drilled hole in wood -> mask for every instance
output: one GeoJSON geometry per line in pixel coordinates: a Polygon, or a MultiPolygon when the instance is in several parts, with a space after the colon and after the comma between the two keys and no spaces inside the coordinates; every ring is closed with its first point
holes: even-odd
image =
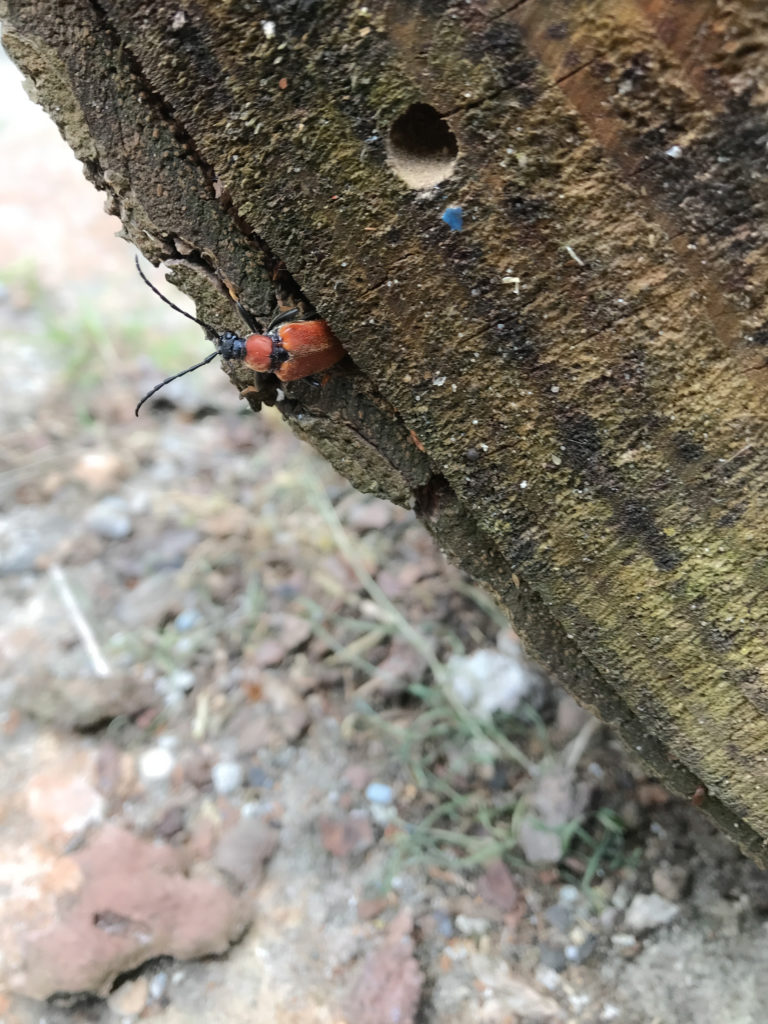
{"type": "Polygon", "coordinates": [[[387,147],[388,160],[393,171],[410,187],[416,189],[428,188],[449,177],[452,173],[458,157],[458,146],[457,141],[447,122],[432,106],[422,103],[415,103],[396,119],[390,130],[387,147]]]}

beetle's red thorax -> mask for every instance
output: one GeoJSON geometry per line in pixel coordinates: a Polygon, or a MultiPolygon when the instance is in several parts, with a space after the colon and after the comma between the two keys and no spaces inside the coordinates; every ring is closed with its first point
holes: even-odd
{"type": "Polygon", "coordinates": [[[289,357],[275,372],[279,379],[287,382],[300,379],[330,368],[344,356],[345,351],[324,320],[290,322],[280,326],[277,331],[281,345],[289,357]]]}
{"type": "Polygon", "coordinates": [[[258,372],[266,373],[271,371],[273,344],[272,338],[267,335],[252,334],[245,338],[246,344],[244,361],[247,366],[258,372]]]}

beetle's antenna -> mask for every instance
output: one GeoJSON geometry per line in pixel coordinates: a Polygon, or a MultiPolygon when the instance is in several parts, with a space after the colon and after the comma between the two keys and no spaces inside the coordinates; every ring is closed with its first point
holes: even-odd
{"type": "Polygon", "coordinates": [[[160,292],[148,279],[142,270],[139,261],[138,256],[135,256],[135,261],[136,267],[140,276],[144,282],[162,301],[181,314],[196,323],[204,329],[210,338],[217,338],[218,334],[210,325],[180,308],[160,292]]]}
{"type": "Polygon", "coordinates": [[[136,407],[135,414],[138,417],[141,406],[159,390],[172,381],[210,362],[220,354],[217,349],[203,360],[188,368],[167,378],[150,390],[141,400],[136,407]]]}

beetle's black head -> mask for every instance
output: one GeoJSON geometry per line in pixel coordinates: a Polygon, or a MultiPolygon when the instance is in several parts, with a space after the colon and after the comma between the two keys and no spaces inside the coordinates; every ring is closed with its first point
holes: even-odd
{"type": "Polygon", "coordinates": [[[167,378],[148,392],[137,405],[135,412],[137,417],[142,406],[147,400],[168,383],[209,363],[218,356],[228,360],[244,360],[246,353],[246,344],[245,339],[228,330],[218,334],[213,327],[204,321],[182,310],[163,295],[145,276],[136,257],[135,261],[139,274],[150,289],[175,310],[201,326],[210,340],[216,340],[216,350],[194,365],[182,371],[167,378]]]}
{"type": "Polygon", "coordinates": [[[226,330],[219,335],[218,344],[218,352],[222,359],[242,361],[245,357],[246,351],[246,340],[232,331],[226,330]]]}

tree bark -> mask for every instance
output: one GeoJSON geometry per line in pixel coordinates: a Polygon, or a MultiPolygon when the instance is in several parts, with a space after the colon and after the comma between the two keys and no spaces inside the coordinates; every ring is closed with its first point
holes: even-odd
{"type": "Polygon", "coordinates": [[[152,259],[171,259],[204,317],[221,328],[234,326],[232,305],[211,282],[232,286],[248,309],[263,311],[272,299],[318,309],[350,353],[321,389],[299,381],[283,394],[241,369],[232,375],[253,405],[276,400],[291,423],[359,487],[414,506],[452,558],[492,589],[535,654],[673,788],[694,798],[754,857],[768,863],[768,564],[766,426],[768,119],[768,11],[763,0],[482,0],[469,3],[390,0],[359,6],[332,0],[198,0],[189,4],[119,0],[5,0],[5,42],[133,241],[152,259]]]}

